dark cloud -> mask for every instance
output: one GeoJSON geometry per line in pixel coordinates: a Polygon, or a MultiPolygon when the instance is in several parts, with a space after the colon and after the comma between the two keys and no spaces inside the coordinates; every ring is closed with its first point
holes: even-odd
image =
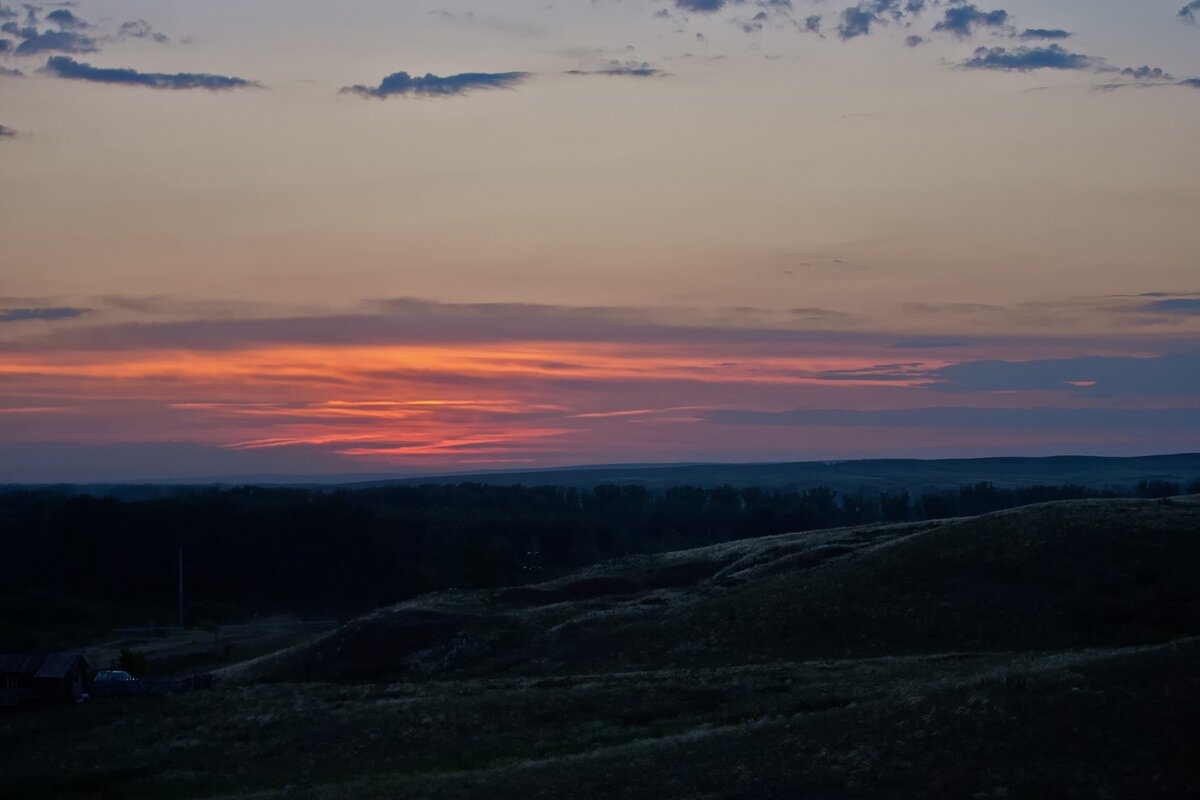
{"type": "MultiPolygon", "coordinates": [[[[193,479],[202,480],[217,476],[300,475],[313,472],[349,472],[363,468],[324,449],[301,445],[284,448],[268,448],[240,450],[182,442],[120,443],[98,445],[47,441],[39,442],[0,442],[0,482],[107,482],[118,478],[135,482],[193,479]]],[[[144,413],[162,412],[147,408],[144,413]]]]}
{"type": "Polygon", "coordinates": [[[803,22],[799,27],[803,32],[821,34],[822,15],[810,15],[805,18],[803,22]]]}
{"type": "Polygon", "coordinates": [[[905,16],[919,14],[925,7],[925,0],[861,0],[857,5],[846,8],[841,13],[838,28],[838,34],[841,39],[846,40],[870,34],[874,26],[902,21],[905,16]]]}
{"type": "Polygon", "coordinates": [[[971,342],[965,339],[949,337],[930,336],[926,337],[918,337],[897,342],[889,346],[898,349],[919,349],[942,348],[958,348],[970,346],[971,342]]]}
{"type": "Polygon", "coordinates": [[[0,76],[17,77],[23,77],[24,74],[21,70],[17,69],[8,68],[0,66],[0,76]]]}
{"type": "Polygon", "coordinates": [[[1008,23],[1009,17],[1008,12],[1003,10],[984,11],[973,5],[958,5],[945,9],[943,19],[934,26],[934,31],[946,32],[962,38],[972,35],[976,29],[981,27],[992,28],[1003,27],[1008,23]]]}
{"type": "MultiPolygon", "coordinates": [[[[824,371],[811,376],[826,381],[889,383],[907,386],[919,381],[920,390],[957,393],[1034,392],[1056,392],[1090,398],[1200,396],[1200,351],[1147,357],[1088,356],[1073,358],[1014,361],[992,360],[966,360],[937,368],[929,368],[918,362],[882,364],[860,369],[824,371]]],[[[1198,313],[1200,308],[1181,308],[1174,313],[1198,313]]]]}
{"type": "MultiPolygon", "coordinates": [[[[408,298],[369,301],[352,311],[290,314],[286,309],[254,304],[180,303],[168,297],[103,297],[74,303],[105,308],[105,318],[129,319],[121,310],[137,312],[139,320],[53,326],[0,344],[0,352],[187,350],[216,351],[279,345],[381,345],[426,344],[467,345],[483,342],[591,342],[639,345],[650,343],[708,346],[791,359],[797,351],[826,345],[895,354],[884,360],[908,363],[878,365],[868,370],[826,370],[823,374],[805,366],[780,367],[781,376],[901,384],[916,379],[941,382],[948,389],[971,383],[968,376],[911,362],[926,361],[935,350],[937,363],[981,358],[986,354],[1027,350],[1026,345],[1045,346],[1045,341],[1024,318],[1014,316],[1012,329],[1028,332],[1009,336],[922,335],[908,338],[871,330],[846,330],[835,308],[793,308],[793,316],[763,309],[688,310],[630,306],[596,307],[509,303],[440,303],[408,298]],[[816,322],[796,325],[800,316],[816,322]]],[[[1068,337],[1055,339],[1059,345],[1081,351],[1130,347],[1128,337],[1068,337]]],[[[1051,386],[1069,392],[1078,391],[1063,380],[1110,380],[1096,371],[1068,364],[1058,367],[1051,386]]],[[[66,303],[50,298],[0,298],[0,308],[43,308],[66,303]]],[[[1182,330],[1174,335],[1156,337],[1157,345],[1188,353],[1194,350],[1195,339],[1182,330]]],[[[1123,300],[1123,306],[1140,306],[1157,299],[1199,299],[1193,298],[1147,298],[1123,300]]],[[[1179,362],[1172,369],[1186,374],[1188,365],[1179,362]]],[[[1105,391],[1105,384],[1087,391],[1105,391]]]]}
{"type": "Polygon", "coordinates": [[[341,93],[354,94],[364,97],[385,98],[391,96],[449,97],[462,95],[476,90],[512,88],[529,77],[529,73],[523,72],[489,73],[465,73],[441,77],[428,73],[422,77],[414,77],[402,70],[385,77],[377,87],[358,85],[341,88],[341,93]]]}
{"type": "Polygon", "coordinates": [[[55,24],[62,30],[81,30],[91,27],[86,21],[78,17],[72,12],[65,8],[60,8],[52,11],[45,16],[46,21],[55,24]]]}
{"type": "Polygon", "coordinates": [[[1149,313],[1172,314],[1195,316],[1200,316],[1200,298],[1174,298],[1172,299],[1158,300],[1142,306],[1135,310],[1149,313]]]}
{"type": "Polygon", "coordinates": [[[26,5],[27,13],[24,21],[20,24],[14,19],[17,15],[9,9],[7,14],[0,5],[0,19],[7,20],[0,25],[0,30],[19,39],[15,52],[21,56],[55,52],[73,54],[97,52],[102,44],[133,38],[146,39],[161,43],[169,41],[168,37],[155,31],[147,21],[140,19],[120,24],[115,34],[106,36],[90,35],[86,32],[95,27],[66,7],[70,3],[57,3],[58,7],[46,14],[44,22],[54,26],[52,29],[38,30],[42,22],[38,17],[39,6],[26,5]]]}
{"type": "Polygon", "coordinates": [[[1085,70],[1098,68],[1102,64],[1098,60],[1086,55],[1069,52],[1056,43],[1045,47],[1021,47],[1010,49],[1003,47],[980,47],[975,50],[973,57],[962,63],[964,68],[1009,71],[1030,71],[1042,69],[1073,70],[1085,70]]]}
{"type": "Polygon", "coordinates": [[[911,35],[905,38],[905,45],[911,48],[917,47],[924,43],[925,39],[921,36],[917,35],[911,35]]]}
{"type": "Polygon", "coordinates": [[[1028,28],[1019,34],[1019,38],[1029,40],[1033,39],[1040,40],[1059,40],[1071,37],[1073,33],[1060,29],[1028,28]]]}
{"type": "Polygon", "coordinates": [[[1190,79],[1185,79],[1178,82],[1178,85],[1194,88],[1200,89],[1200,78],[1188,78],[1190,79]]]}
{"type": "Polygon", "coordinates": [[[18,16],[16,11],[3,4],[0,4],[0,19],[13,19],[18,16]]]}
{"type": "Polygon", "coordinates": [[[741,2],[741,0],[674,0],[674,5],[682,11],[700,13],[712,13],[720,10],[728,4],[741,2]]]}
{"type": "Polygon", "coordinates": [[[9,127],[0,124],[0,138],[9,138],[17,136],[17,131],[9,127]]]}
{"type": "Polygon", "coordinates": [[[452,304],[401,298],[373,302],[362,312],[310,316],[264,317],[237,316],[238,310],[196,309],[205,316],[181,321],[92,325],[46,333],[42,338],[0,344],[0,349],[37,350],[64,348],[91,350],[137,350],[175,347],[204,350],[222,350],[262,344],[354,344],[459,343],[523,341],[738,343],[770,348],[776,346],[788,352],[806,343],[836,340],[869,343],[891,342],[876,334],[797,329],[793,326],[762,328],[755,314],[735,315],[715,323],[709,314],[687,314],[680,317],[650,309],[620,307],[606,308],[500,303],[452,304]]]}
{"type": "Polygon", "coordinates": [[[1160,68],[1144,65],[1140,67],[1128,67],[1120,70],[1120,75],[1142,81],[1173,81],[1174,77],[1160,68]]]}
{"type": "Polygon", "coordinates": [[[50,52],[71,53],[75,54],[96,52],[98,48],[95,38],[76,32],[63,30],[38,32],[27,29],[22,29],[23,40],[17,47],[15,52],[19,56],[33,55],[50,52]]]}
{"type": "Polygon", "coordinates": [[[44,72],[61,78],[111,84],[138,86],[159,89],[182,90],[196,89],[218,91],[238,88],[259,87],[258,83],[241,78],[202,73],[147,73],[125,68],[98,68],[86,63],[78,62],[66,56],[55,56],[48,59],[44,72]]]}
{"type": "Polygon", "coordinates": [[[1179,10],[1178,15],[1183,21],[1193,24],[1197,22],[1197,12],[1200,11],[1200,0],[1192,0],[1179,10]]]}
{"type": "Polygon", "coordinates": [[[928,388],[946,391],[1070,391],[1096,397],[1190,395],[1200,396],[1200,352],[1147,358],[1093,356],[1068,359],[1052,359],[1015,362],[1001,361],[973,361],[950,365],[929,374],[937,381],[928,388]]]}
{"type": "Polygon", "coordinates": [[[879,17],[875,12],[864,7],[850,7],[842,11],[841,20],[838,26],[838,36],[845,40],[870,34],[872,25],[879,21],[879,17]]]}
{"type": "Polygon", "coordinates": [[[935,407],[929,408],[873,410],[805,409],[777,412],[724,409],[701,414],[706,421],[716,424],[875,428],[963,428],[1018,431],[1035,430],[1071,431],[1122,430],[1195,431],[1200,425],[1200,408],[1158,409],[1149,414],[1145,408],[1062,408],[1048,407],[1008,408],[935,407]]]}
{"type": "Polygon", "coordinates": [[[25,308],[0,310],[0,323],[30,321],[34,320],[51,321],[78,318],[91,311],[86,308],[58,307],[56,308],[25,308]]]}

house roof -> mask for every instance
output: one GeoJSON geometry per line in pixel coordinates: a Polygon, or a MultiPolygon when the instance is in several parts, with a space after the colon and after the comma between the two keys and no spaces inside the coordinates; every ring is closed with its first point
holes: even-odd
{"type": "MultiPolygon", "coordinates": [[[[70,673],[83,658],[81,653],[75,652],[71,653],[57,653],[47,654],[44,662],[36,673],[34,678],[61,678],[70,673]]],[[[86,669],[86,661],[83,665],[86,669]]]]}
{"type": "Polygon", "coordinates": [[[67,676],[81,661],[86,669],[86,662],[80,652],[63,652],[65,653],[0,655],[0,673],[31,675],[35,678],[61,678],[67,676]]]}
{"type": "Polygon", "coordinates": [[[44,655],[32,654],[0,654],[0,673],[13,674],[35,674],[45,659],[44,655]]]}

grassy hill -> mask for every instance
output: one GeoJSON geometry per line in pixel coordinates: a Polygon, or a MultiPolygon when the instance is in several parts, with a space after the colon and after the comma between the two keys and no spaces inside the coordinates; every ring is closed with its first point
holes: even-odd
{"type": "Polygon", "coordinates": [[[294,647],[228,668],[219,690],[171,697],[116,698],[0,719],[0,769],[7,775],[3,797],[508,798],[1010,798],[1185,797],[1200,791],[1194,746],[1200,735],[1200,497],[1166,501],[1106,500],[1047,504],[971,518],[789,534],[607,562],[547,583],[491,590],[443,592],[385,608],[294,647]]]}
{"type": "Polygon", "coordinates": [[[438,593],[377,611],[305,647],[241,668],[230,676],[265,679],[396,679],[408,674],[552,674],[810,659],[969,651],[1041,650],[1159,642],[1200,632],[1200,588],[1194,573],[1200,562],[1200,505],[1181,501],[1102,500],[1044,504],[965,519],[847,528],[737,541],[689,551],[626,558],[592,567],[551,583],[492,591],[438,593]]]}

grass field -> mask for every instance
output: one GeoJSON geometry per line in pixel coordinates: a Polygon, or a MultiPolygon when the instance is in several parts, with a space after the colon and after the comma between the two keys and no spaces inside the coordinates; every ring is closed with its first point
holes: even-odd
{"type": "Polygon", "coordinates": [[[444,592],[385,609],[285,649],[225,668],[225,683],[216,690],[175,696],[115,698],[0,717],[0,798],[561,798],[1021,798],[1184,797],[1200,794],[1200,592],[1193,581],[1200,563],[1200,504],[1178,500],[1053,503],[969,519],[791,534],[603,564],[547,584],[477,592],[444,592]]]}

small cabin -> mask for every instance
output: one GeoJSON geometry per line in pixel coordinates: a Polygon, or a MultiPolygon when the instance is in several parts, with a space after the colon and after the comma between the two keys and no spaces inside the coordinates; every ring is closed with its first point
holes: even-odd
{"type": "Polygon", "coordinates": [[[88,674],[88,664],[80,652],[0,655],[0,708],[6,708],[35,705],[49,705],[74,702],[85,690],[88,674]]]}

